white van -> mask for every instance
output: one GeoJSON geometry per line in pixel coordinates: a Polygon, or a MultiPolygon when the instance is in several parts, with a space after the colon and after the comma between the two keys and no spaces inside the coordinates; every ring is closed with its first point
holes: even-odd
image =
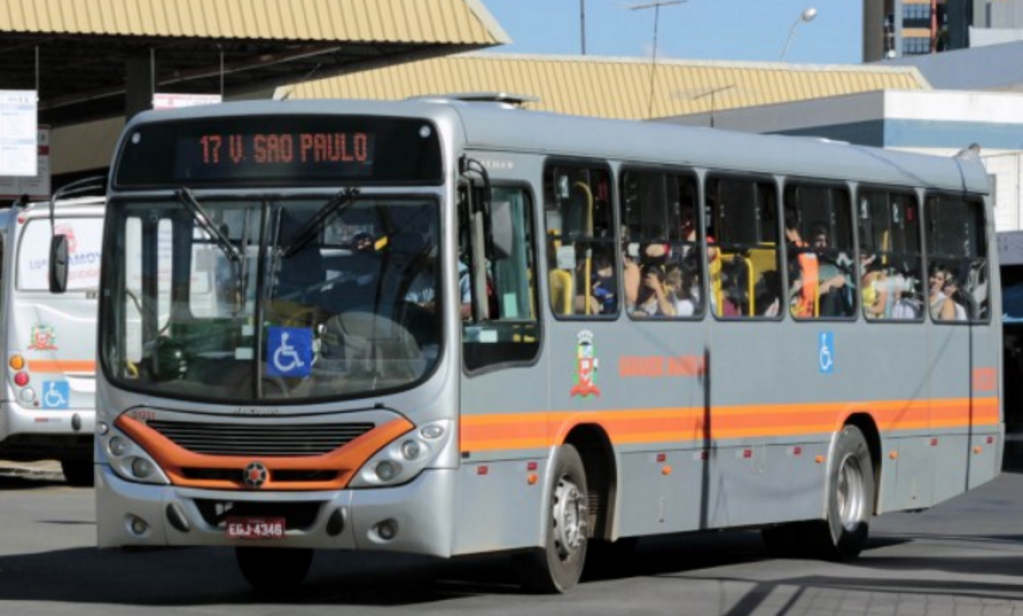
{"type": "Polygon", "coordinates": [[[100,196],[58,200],[54,204],[42,203],[0,212],[0,338],[3,356],[0,370],[3,386],[0,395],[0,459],[15,461],[59,459],[68,483],[80,486],[92,485],[95,394],[97,291],[99,285],[103,221],[105,200],[100,196]],[[61,294],[51,293],[49,279],[51,238],[54,232],[67,236],[67,291],[61,294]]]}

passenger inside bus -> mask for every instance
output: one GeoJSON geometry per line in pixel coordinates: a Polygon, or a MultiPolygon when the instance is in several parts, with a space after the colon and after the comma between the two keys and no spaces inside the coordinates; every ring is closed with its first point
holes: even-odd
{"type": "Polygon", "coordinates": [[[933,320],[939,320],[950,321],[955,319],[956,314],[954,302],[944,293],[944,289],[946,282],[951,275],[948,269],[941,265],[935,265],[932,269],[929,279],[929,297],[928,302],[930,315],[933,320]]]}
{"type": "Polygon", "coordinates": [[[792,210],[786,210],[785,225],[790,284],[789,297],[790,313],[797,318],[813,318],[819,314],[819,283],[820,275],[817,254],[810,249],[800,233],[798,215],[792,210]]]}
{"type": "Polygon", "coordinates": [[[864,313],[868,319],[880,319],[913,320],[920,318],[922,312],[921,307],[915,296],[915,280],[891,268],[884,267],[875,255],[861,254],[860,258],[862,275],[861,280],[861,295],[864,313]]]}
{"type": "Polygon", "coordinates": [[[845,273],[851,262],[847,255],[841,254],[836,258],[831,257],[829,247],[828,230],[824,224],[818,224],[813,227],[811,236],[813,248],[817,257],[818,265],[818,271],[819,315],[825,317],[838,317],[852,314],[852,300],[847,286],[849,281],[845,273]]]}
{"type": "Polygon", "coordinates": [[[968,321],[967,299],[964,295],[960,293],[958,283],[954,274],[950,273],[946,279],[945,285],[942,292],[953,302],[956,321],[968,321]]]}
{"type": "Polygon", "coordinates": [[[675,315],[675,308],[665,283],[665,272],[662,265],[655,263],[648,263],[641,267],[641,283],[637,296],[636,304],[630,311],[631,315],[637,318],[660,317],[670,317],[675,315]]]}
{"type": "Polygon", "coordinates": [[[696,272],[691,266],[687,267],[685,261],[680,265],[674,265],[669,268],[665,276],[665,284],[669,291],[669,297],[674,309],[674,315],[678,317],[689,317],[698,314],[700,309],[699,288],[697,282],[696,272]]]}

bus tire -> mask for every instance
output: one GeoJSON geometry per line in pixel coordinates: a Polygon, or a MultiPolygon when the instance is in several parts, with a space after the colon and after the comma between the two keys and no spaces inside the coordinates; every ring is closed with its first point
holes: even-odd
{"type": "Polygon", "coordinates": [[[588,492],[584,465],[576,447],[566,443],[558,451],[552,476],[550,504],[545,516],[545,548],[516,555],[515,565],[523,586],[529,591],[547,594],[564,593],[576,585],[581,577],[586,559],[589,530],[588,492]]]}
{"type": "Polygon", "coordinates": [[[838,435],[831,458],[832,463],[829,467],[826,520],[816,522],[817,537],[813,544],[819,556],[829,560],[849,560],[859,555],[866,543],[869,532],[869,520],[874,510],[875,486],[874,466],[867,442],[859,428],[847,424],[838,435]]]}
{"type": "Polygon", "coordinates": [[[66,481],[70,486],[77,487],[93,487],[94,483],[94,469],[93,460],[82,458],[80,459],[61,459],[61,465],[62,471],[66,481]]]}
{"type": "Polygon", "coordinates": [[[308,573],[313,559],[313,549],[305,549],[236,547],[236,558],[242,575],[256,593],[270,595],[282,595],[292,593],[298,590],[308,573]]]}
{"type": "Polygon", "coordinates": [[[761,528],[761,537],[767,552],[772,558],[798,558],[806,554],[804,536],[805,530],[805,523],[787,523],[761,528]]]}

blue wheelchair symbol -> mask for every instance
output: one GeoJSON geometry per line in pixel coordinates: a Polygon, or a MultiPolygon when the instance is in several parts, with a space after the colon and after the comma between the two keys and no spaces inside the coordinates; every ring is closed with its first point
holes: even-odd
{"type": "Polygon", "coordinates": [[[267,364],[267,374],[271,376],[290,377],[302,377],[311,375],[312,353],[312,330],[305,328],[270,327],[268,331],[267,364]]]}
{"type": "Polygon", "coordinates": [[[821,374],[834,374],[836,362],[835,357],[834,337],[833,332],[821,332],[819,340],[819,370],[821,374]]]}
{"type": "Polygon", "coordinates": [[[64,381],[43,381],[43,388],[42,401],[44,409],[65,409],[69,407],[70,403],[70,388],[68,383],[64,381]]]}

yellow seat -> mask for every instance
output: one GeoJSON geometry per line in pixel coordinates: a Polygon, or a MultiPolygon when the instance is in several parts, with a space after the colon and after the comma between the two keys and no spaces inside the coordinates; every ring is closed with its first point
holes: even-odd
{"type": "Polygon", "coordinates": [[[574,288],[574,282],[572,274],[566,270],[556,269],[549,272],[551,298],[552,308],[557,315],[573,315],[574,288]]]}

